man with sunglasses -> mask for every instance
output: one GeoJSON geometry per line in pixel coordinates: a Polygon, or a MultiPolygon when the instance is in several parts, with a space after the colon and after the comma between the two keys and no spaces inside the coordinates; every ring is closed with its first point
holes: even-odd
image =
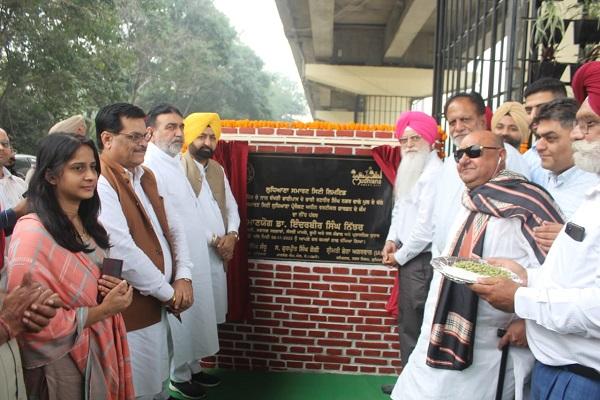
{"type": "Polygon", "coordinates": [[[189,259],[186,239],[181,223],[169,202],[159,194],[156,178],[150,169],[142,166],[152,131],[146,131],[145,114],[139,107],[125,103],[117,103],[106,106],[99,111],[95,119],[97,142],[101,151],[101,173],[97,188],[101,202],[101,212],[99,218],[110,236],[110,257],[123,260],[122,277],[134,287],[133,303],[122,313],[125,322],[130,352],[135,395],[139,399],[159,399],[168,397],[163,385],[169,378],[169,353],[172,346],[168,332],[167,310],[177,315],[189,308],[193,301],[193,292],[191,284],[191,269],[193,265],[189,259]]]}
{"type": "MultiPolygon", "coordinates": [[[[495,397],[501,356],[498,347],[497,328],[507,328],[509,334],[500,344],[524,345],[524,332],[517,336],[511,313],[500,312],[481,300],[464,285],[449,281],[436,271],[432,280],[426,304],[421,332],[415,348],[396,384],[391,397],[396,400],[449,398],[488,399],[495,397]]],[[[460,145],[453,155],[460,178],[465,186],[462,196],[460,209],[455,218],[443,255],[473,258],[485,258],[501,255],[513,257],[528,267],[538,267],[543,259],[543,253],[535,243],[531,231],[541,220],[560,221],[560,214],[549,195],[542,189],[530,183],[522,176],[505,169],[506,152],[502,138],[488,131],[475,131],[463,137],[460,145]]],[[[502,399],[522,398],[527,373],[533,365],[533,357],[526,349],[516,348],[509,351],[502,399]]]]}
{"type": "MultiPolygon", "coordinates": [[[[524,270],[519,263],[506,259],[498,259],[494,262],[509,268],[521,276],[522,283],[493,278],[481,279],[470,288],[482,298],[498,309],[515,313],[526,321],[528,345],[537,360],[532,374],[532,397],[536,399],[600,399],[600,301],[600,251],[600,185],[596,185],[585,193],[583,202],[566,224],[554,242],[542,267],[535,270],[524,270]]],[[[600,62],[594,61],[580,67],[573,79],[572,84],[575,97],[581,105],[576,115],[577,123],[571,134],[575,165],[584,170],[600,176],[600,62]]]]}
{"type": "MultiPolygon", "coordinates": [[[[405,365],[416,343],[423,318],[424,307],[433,272],[430,263],[431,258],[432,224],[433,205],[436,193],[436,182],[442,163],[433,147],[439,136],[437,122],[430,116],[421,112],[411,111],[402,113],[397,121],[395,133],[400,143],[402,159],[399,166],[394,187],[395,199],[391,225],[382,254],[383,264],[391,268],[398,268],[399,287],[398,296],[398,329],[400,346],[401,364],[405,365]]],[[[383,393],[390,394],[394,385],[382,385],[383,393]]]]}
{"type": "MultiPolygon", "coordinates": [[[[461,197],[465,187],[457,172],[457,164],[451,154],[445,159],[441,174],[438,180],[438,185],[436,201],[434,207],[434,233],[432,251],[433,255],[437,256],[445,246],[454,219],[461,206],[461,197]]],[[[460,147],[464,137],[473,132],[486,129],[485,106],[482,96],[475,92],[469,93],[458,93],[450,97],[445,104],[444,112],[448,125],[449,134],[455,146],[460,147]]],[[[518,151],[508,144],[504,144],[506,155],[505,161],[508,169],[529,178],[529,168],[518,151]]]]}

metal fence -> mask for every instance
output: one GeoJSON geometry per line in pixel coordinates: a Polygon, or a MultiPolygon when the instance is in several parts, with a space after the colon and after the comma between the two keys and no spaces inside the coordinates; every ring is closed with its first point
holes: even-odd
{"type": "Polygon", "coordinates": [[[412,104],[415,99],[411,97],[399,96],[392,96],[358,95],[355,111],[355,122],[370,124],[388,124],[393,125],[401,112],[406,111],[411,109],[412,104]]]}

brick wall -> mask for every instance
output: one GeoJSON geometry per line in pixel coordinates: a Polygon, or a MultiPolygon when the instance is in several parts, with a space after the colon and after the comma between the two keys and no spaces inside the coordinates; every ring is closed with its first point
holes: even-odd
{"type": "MultiPolygon", "coordinates": [[[[395,272],[379,265],[336,265],[317,263],[250,260],[249,271],[251,282],[252,319],[244,323],[228,323],[220,326],[219,332],[221,351],[215,356],[205,360],[205,366],[213,367],[243,369],[302,370],[368,374],[399,374],[400,360],[396,321],[385,312],[385,305],[392,287],[395,272]]],[[[257,128],[223,128],[223,140],[235,140],[239,134],[249,141],[250,152],[277,152],[311,154],[371,155],[370,148],[385,142],[392,143],[392,132],[371,132],[367,131],[257,128]],[[285,142],[294,137],[315,137],[311,143],[285,142]],[[264,135],[281,136],[281,142],[267,142],[264,135]],[[248,139],[250,135],[258,135],[256,140],[248,139]],[[336,139],[344,143],[336,143],[336,139]]]]}

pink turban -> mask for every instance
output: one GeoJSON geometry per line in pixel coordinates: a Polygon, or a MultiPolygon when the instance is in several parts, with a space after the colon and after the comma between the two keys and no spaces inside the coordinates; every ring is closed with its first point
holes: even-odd
{"type": "Polygon", "coordinates": [[[403,136],[406,128],[409,127],[415,131],[430,144],[432,144],[439,139],[438,126],[434,118],[422,112],[414,111],[408,111],[401,114],[396,124],[395,135],[399,140],[403,136]]]}
{"type": "Polygon", "coordinates": [[[577,71],[572,80],[572,86],[575,97],[580,104],[584,102],[587,97],[591,107],[596,114],[600,115],[600,61],[594,61],[583,64],[577,71]]]}

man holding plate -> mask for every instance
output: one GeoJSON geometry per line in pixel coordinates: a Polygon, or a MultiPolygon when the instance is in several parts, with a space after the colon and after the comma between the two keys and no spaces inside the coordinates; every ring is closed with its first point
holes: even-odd
{"type": "MultiPolygon", "coordinates": [[[[496,260],[495,262],[512,269],[520,275],[523,281],[523,287],[511,281],[492,278],[483,279],[471,289],[498,309],[513,312],[526,321],[528,342],[536,361],[532,378],[532,396],[536,399],[596,399],[600,398],[600,289],[600,185],[589,188],[581,205],[560,232],[553,244],[542,267],[536,271],[526,270],[512,260],[496,260]]],[[[581,104],[576,116],[577,124],[571,135],[575,166],[600,176],[600,62],[595,61],[583,65],[576,73],[572,85],[576,98],[581,104]]]]}
{"type": "MultiPolygon", "coordinates": [[[[394,400],[417,399],[462,398],[485,399],[494,398],[502,353],[498,349],[497,328],[507,328],[509,337],[516,344],[523,344],[523,323],[513,322],[513,314],[499,311],[479,299],[466,285],[453,282],[436,272],[431,283],[420,335],[417,344],[392,393],[394,400]]],[[[465,136],[454,154],[459,175],[467,188],[462,197],[462,206],[451,229],[443,255],[471,258],[512,257],[528,268],[536,268],[544,261],[545,253],[535,242],[532,229],[544,221],[561,222],[563,218],[548,193],[538,186],[531,184],[522,176],[505,169],[506,152],[501,138],[488,131],[475,131],[465,136]]],[[[525,349],[509,352],[502,399],[522,398],[528,372],[534,363],[531,354],[525,349]]]]}

